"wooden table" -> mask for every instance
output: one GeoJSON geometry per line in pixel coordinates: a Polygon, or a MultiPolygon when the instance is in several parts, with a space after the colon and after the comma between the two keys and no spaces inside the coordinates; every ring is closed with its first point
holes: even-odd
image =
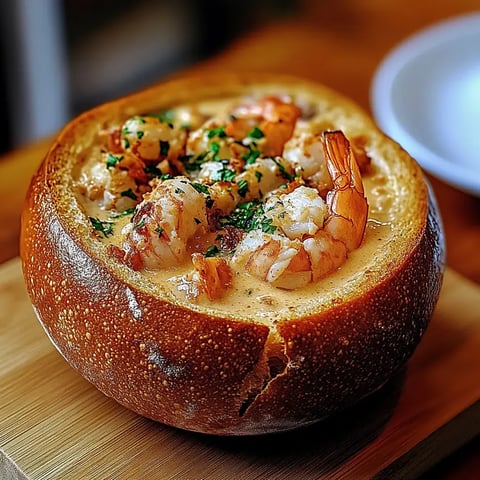
{"type": "MultiPolygon", "coordinates": [[[[337,2],[303,1],[301,14],[262,27],[243,36],[217,56],[188,69],[188,74],[223,69],[239,71],[263,71],[294,74],[325,83],[351,97],[369,111],[369,90],[372,77],[380,61],[394,45],[413,32],[434,22],[457,14],[473,11],[480,7],[478,0],[437,0],[437,2],[400,0],[344,0],[337,2]]],[[[474,282],[467,287],[472,290],[480,281],[480,200],[459,191],[435,179],[430,177],[440,206],[444,222],[448,253],[448,267],[474,282]]],[[[29,179],[47,149],[51,138],[4,155],[0,162],[0,261],[4,262],[18,255],[19,214],[29,179]]],[[[480,477],[480,442],[477,438],[437,467],[426,478],[475,479],[480,477]]],[[[17,267],[6,264],[5,272],[15,272],[17,267]]],[[[456,273],[448,281],[457,281],[456,273]]],[[[462,431],[457,428],[454,433],[461,436],[462,431]]],[[[464,443],[461,439],[454,444],[459,446],[464,443]]],[[[468,433],[464,441],[471,439],[468,433]]],[[[471,431],[464,425],[465,432],[471,431]]],[[[181,76],[187,72],[177,72],[181,76]]],[[[471,298],[477,298],[473,292],[471,298]]]]}

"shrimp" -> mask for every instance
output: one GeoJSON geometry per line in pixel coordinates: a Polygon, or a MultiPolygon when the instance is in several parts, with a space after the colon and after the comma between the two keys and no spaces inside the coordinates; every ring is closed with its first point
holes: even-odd
{"type": "Polygon", "coordinates": [[[303,131],[296,134],[286,142],[283,154],[284,159],[291,164],[297,174],[310,185],[314,186],[321,191],[329,191],[332,187],[332,181],[327,167],[327,163],[324,151],[322,135],[303,131]]]}
{"type": "Polygon", "coordinates": [[[146,161],[155,161],[159,162],[163,159],[168,159],[174,161],[184,154],[187,137],[187,132],[183,129],[174,127],[173,124],[162,122],[158,117],[152,116],[135,116],[128,119],[123,125],[121,129],[121,143],[125,152],[130,153],[146,161]]]}
{"type": "Polygon", "coordinates": [[[132,220],[123,230],[125,237],[123,249],[126,253],[125,258],[126,263],[133,264],[151,270],[156,270],[181,265],[187,261],[195,243],[199,246],[208,229],[205,197],[193,187],[189,179],[179,176],[161,182],[150,192],[144,195],[143,201],[138,205],[132,220]]]}
{"type": "Polygon", "coordinates": [[[237,269],[243,268],[251,274],[280,288],[293,289],[304,286],[328,275],[344,264],[350,252],[359,247],[364,235],[368,210],[368,204],[364,194],[361,176],[349,143],[341,131],[323,133],[324,153],[333,188],[328,192],[325,203],[317,190],[307,186],[298,186],[293,192],[270,197],[265,203],[264,214],[274,228],[274,232],[264,232],[257,229],[248,233],[240,243],[233,258],[233,263],[237,269]]]}
{"type": "Polygon", "coordinates": [[[203,164],[197,180],[207,183],[210,197],[214,202],[214,209],[225,215],[230,212],[240,203],[262,198],[264,194],[278,188],[285,183],[286,177],[293,178],[293,171],[288,164],[279,157],[275,159],[267,158],[259,158],[253,163],[245,166],[237,173],[234,166],[230,167],[230,163],[214,162],[207,162],[203,164]],[[218,181],[223,176],[231,177],[231,181],[218,181]],[[229,175],[224,175],[226,169],[229,175]]]}
{"type": "MultiPolygon", "coordinates": [[[[325,193],[333,188],[332,180],[328,169],[324,145],[324,137],[323,133],[331,128],[325,128],[319,130],[320,125],[314,125],[310,124],[304,125],[299,122],[292,137],[286,142],[283,153],[283,157],[292,167],[298,176],[302,178],[308,185],[314,186],[325,193]]],[[[359,135],[349,139],[352,157],[354,156],[359,169],[361,173],[366,172],[371,162],[370,158],[366,151],[366,139],[359,135]]]]}
{"type": "Polygon", "coordinates": [[[231,119],[225,128],[226,134],[231,137],[246,144],[253,143],[259,148],[264,156],[281,156],[286,142],[292,135],[294,131],[297,119],[300,117],[301,111],[298,106],[291,102],[285,102],[277,97],[269,96],[252,103],[236,107],[231,113],[231,119]]]}
{"type": "Polygon", "coordinates": [[[268,282],[277,288],[294,289],[307,285],[312,279],[311,266],[307,253],[303,247],[302,243],[299,239],[291,240],[282,234],[262,232],[259,228],[248,233],[239,244],[232,259],[232,266],[239,271],[244,270],[256,277],[268,282]]]}
{"type": "Polygon", "coordinates": [[[327,161],[327,165],[334,187],[328,192],[326,202],[328,206],[330,215],[325,226],[325,230],[331,237],[344,243],[349,252],[359,247],[364,235],[368,212],[368,205],[359,168],[348,140],[341,131],[324,132],[324,150],[327,161]]]}
{"type": "Polygon", "coordinates": [[[221,121],[217,119],[210,119],[199,128],[189,133],[186,145],[186,151],[187,155],[203,158],[207,161],[210,160],[216,161],[235,158],[240,158],[241,155],[248,151],[247,147],[235,142],[233,138],[227,135],[224,127],[221,121]]]}
{"type": "Polygon", "coordinates": [[[195,270],[189,275],[187,275],[184,285],[188,285],[187,295],[194,299],[198,298],[198,296],[204,292],[209,300],[221,299],[232,285],[232,279],[233,275],[230,267],[225,259],[217,257],[207,257],[199,253],[194,253],[191,258],[195,270]]]}
{"type": "Polygon", "coordinates": [[[79,190],[90,200],[97,202],[100,208],[107,210],[123,211],[133,207],[137,204],[142,192],[130,170],[118,168],[118,164],[127,160],[125,155],[116,155],[107,152],[102,154],[102,162],[99,162],[93,157],[83,166],[79,176],[78,185],[79,190]]]}
{"type": "Polygon", "coordinates": [[[324,222],[328,215],[328,208],[316,189],[306,186],[300,185],[291,192],[284,194],[278,193],[270,196],[266,201],[264,207],[265,217],[272,220],[271,224],[274,226],[290,239],[301,239],[306,236],[313,235],[323,226],[324,222]]]}
{"type": "Polygon", "coordinates": [[[152,271],[186,264],[190,258],[194,270],[180,278],[173,278],[178,284],[178,289],[185,292],[188,298],[195,300],[203,293],[210,300],[221,298],[232,285],[232,271],[224,258],[208,257],[198,251],[205,251],[207,246],[213,241],[212,234],[209,230],[205,198],[185,176],[162,181],[150,192],[145,195],[130,223],[122,230],[125,236],[123,261],[138,270],[145,269],[152,271]]]}

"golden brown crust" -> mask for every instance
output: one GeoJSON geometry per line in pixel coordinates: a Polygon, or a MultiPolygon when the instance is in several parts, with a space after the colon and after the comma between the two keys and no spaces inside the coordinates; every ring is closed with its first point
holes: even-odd
{"type": "MultiPolygon", "coordinates": [[[[61,133],[31,183],[22,220],[21,253],[27,288],[38,316],[55,345],[68,361],[103,392],[142,415],[182,428],[215,434],[251,434],[289,429],[316,421],[378,389],[409,358],[425,330],[439,294],[444,262],[443,240],[437,210],[424,184],[419,168],[399,146],[380,134],[366,115],[354,105],[326,88],[291,78],[228,75],[221,78],[202,78],[173,82],[100,107],[77,118],[61,133]],[[107,255],[104,246],[91,239],[88,223],[79,209],[72,191],[72,168],[83,147],[91,142],[99,126],[137,113],[203,97],[254,91],[266,88],[308,90],[322,104],[334,105],[347,130],[368,135],[372,148],[382,151],[389,162],[399,161],[400,184],[404,185],[407,204],[396,247],[389,247],[388,256],[379,256],[382,265],[364,275],[355,292],[331,294],[314,312],[278,322],[276,330],[249,319],[220,317],[206,310],[172,303],[166,294],[148,284],[139,273],[117,264],[107,255]]],[[[338,114],[334,108],[330,110],[332,118],[338,114]]]]}

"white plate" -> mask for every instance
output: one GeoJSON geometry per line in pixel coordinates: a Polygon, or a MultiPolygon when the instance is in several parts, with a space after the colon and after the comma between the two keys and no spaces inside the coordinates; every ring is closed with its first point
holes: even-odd
{"type": "Polygon", "coordinates": [[[420,164],[423,168],[435,176],[469,193],[480,196],[480,12],[444,22],[422,31],[409,38],[392,51],[380,65],[373,79],[371,94],[372,110],[378,125],[390,136],[403,146],[420,164]]]}

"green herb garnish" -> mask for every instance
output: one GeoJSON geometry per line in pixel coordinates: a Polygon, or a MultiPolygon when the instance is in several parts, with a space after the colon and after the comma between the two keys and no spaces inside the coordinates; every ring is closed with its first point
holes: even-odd
{"type": "Polygon", "coordinates": [[[131,188],[130,189],[123,191],[122,191],[120,195],[123,197],[127,197],[133,199],[133,200],[137,200],[137,196],[136,195],[131,188]]]}
{"type": "Polygon", "coordinates": [[[253,149],[249,147],[249,148],[248,152],[241,155],[241,157],[246,163],[248,165],[255,163],[258,157],[260,156],[261,152],[257,150],[253,149]]]}
{"type": "Polygon", "coordinates": [[[163,156],[167,156],[169,151],[170,146],[168,141],[161,141],[161,140],[159,141],[160,147],[160,154],[163,156]]]}
{"type": "Polygon", "coordinates": [[[109,153],[107,157],[106,164],[107,168],[111,168],[113,167],[122,160],[123,160],[124,156],[122,155],[118,156],[114,155],[111,153],[109,153]]]}
{"type": "Polygon", "coordinates": [[[187,155],[179,157],[179,159],[183,164],[187,172],[192,172],[196,171],[200,169],[203,163],[205,163],[208,152],[204,152],[197,156],[191,155],[187,155]]]}
{"type": "Polygon", "coordinates": [[[265,217],[263,204],[258,200],[252,200],[252,201],[241,203],[228,215],[220,218],[219,222],[221,226],[225,226],[230,225],[241,229],[247,232],[258,229],[260,229],[265,233],[272,233],[276,231],[277,227],[272,224],[272,219],[265,217]]]}
{"type": "Polygon", "coordinates": [[[159,179],[166,180],[172,178],[171,174],[169,173],[163,173],[158,167],[153,164],[147,164],[147,166],[143,169],[146,174],[156,178],[161,178],[159,179]]]}
{"type": "Polygon", "coordinates": [[[214,180],[217,181],[222,181],[229,182],[233,181],[236,175],[236,171],[232,169],[224,167],[216,172],[214,180]]]}
{"type": "Polygon", "coordinates": [[[264,137],[264,133],[262,131],[259,127],[254,127],[253,130],[248,133],[247,137],[256,139],[260,139],[264,137]]]}
{"type": "Polygon", "coordinates": [[[212,245],[208,247],[205,253],[205,257],[212,257],[218,254],[219,252],[219,250],[217,246],[216,245],[212,245]]]}
{"type": "Polygon", "coordinates": [[[159,122],[165,123],[173,127],[172,123],[175,119],[175,112],[172,110],[166,110],[156,113],[152,113],[147,116],[149,116],[155,118],[156,118],[161,121],[159,122]]]}
{"type": "Polygon", "coordinates": [[[193,188],[199,192],[200,193],[202,193],[206,195],[209,195],[209,191],[207,186],[203,184],[194,182],[191,183],[191,184],[193,188]]]}
{"type": "Polygon", "coordinates": [[[248,187],[249,189],[248,183],[246,180],[242,179],[237,183],[238,187],[238,192],[241,197],[245,197],[245,196],[248,191],[248,187]]]}
{"type": "Polygon", "coordinates": [[[137,229],[143,227],[145,224],[145,219],[143,216],[136,224],[135,222],[134,228],[137,229]]]}
{"type": "Polygon", "coordinates": [[[227,137],[224,127],[216,127],[218,128],[211,129],[208,133],[207,135],[209,139],[216,137],[221,138],[227,137]]]}
{"type": "Polygon", "coordinates": [[[220,150],[220,145],[216,142],[212,142],[210,145],[211,152],[213,153],[213,157],[211,158],[215,161],[219,161],[218,156],[218,154],[220,150]]]}
{"type": "Polygon", "coordinates": [[[103,234],[105,238],[111,235],[113,235],[113,222],[107,221],[103,221],[95,217],[88,217],[95,231],[99,231],[103,234]]]}
{"type": "Polygon", "coordinates": [[[295,175],[289,173],[285,167],[278,158],[272,158],[273,161],[277,166],[282,177],[289,181],[293,181],[295,179],[295,175]]]}

